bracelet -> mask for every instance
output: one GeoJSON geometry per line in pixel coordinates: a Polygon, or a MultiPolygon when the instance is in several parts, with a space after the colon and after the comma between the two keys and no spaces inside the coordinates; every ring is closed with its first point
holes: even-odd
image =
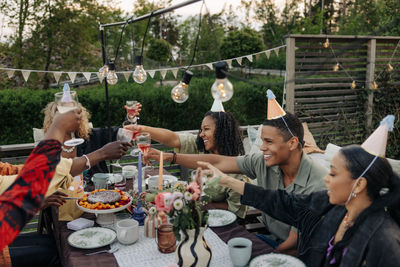
{"type": "Polygon", "coordinates": [[[170,163],[171,165],[176,163],[176,157],[177,155],[175,151],[171,152],[173,153],[173,158],[171,162],[170,163]]]}
{"type": "Polygon", "coordinates": [[[88,168],[89,170],[91,167],[90,161],[88,157],[88,156],[84,154],[85,155],[81,155],[86,158],[86,165],[88,168]]]}

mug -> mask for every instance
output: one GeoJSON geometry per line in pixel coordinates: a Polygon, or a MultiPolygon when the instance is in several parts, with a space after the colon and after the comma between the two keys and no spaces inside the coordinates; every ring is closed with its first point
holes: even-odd
{"type": "Polygon", "coordinates": [[[127,180],[130,179],[135,179],[137,177],[138,173],[137,167],[129,165],[130,166],[124,166],[122,169],[122,174],[127,180]]]}
{"type": "Polygon", "coordinates": [[[157,233],[156,237],[157,237],[156,241],[158,245],[158,250],[162,253],[171,253],[175,251],[176,249],[176,238],[173,231],[173,225],[171,224],[161,224],[157,229],[157,233]]]}
{"type": "Polygon", "coordinates": [[[237,238],[233,238],[228,241],[228,245],[230,257],[233,265],[236,267],[242,267],[247,266],[247,264],[250,259],[252,251],[252,241],[246,238],[238,237],[237,238]]]}
{"type": "Polygon", "coordinates": [[[94,184],[96,190],[97,189],[107,189],[107,184],[109,176],[109,174],[105,173],[97,173],[93,175],[92,180],[94,184]]]}
{"type": "Polygon", "coordinates": [[[137,221],[132,219],[123,219],[125,220],[121,220],[116,223],[117,234],[117,238],[120,243],[127,245],[135,243],[138,239],[139,235],[139,225],[137,221]]]}

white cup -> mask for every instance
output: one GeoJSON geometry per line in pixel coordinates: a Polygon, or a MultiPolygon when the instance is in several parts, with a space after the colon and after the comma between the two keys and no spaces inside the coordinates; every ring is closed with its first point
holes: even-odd
{"type": "Polygon", "coordinates": [[[122,169],[122,174],[127,180],[130,179],[136,179],[138,174],[138,171],[136,166],[132,166],[130,165],[128,166],[124,166],[122,169]]]}
{"type": "Polygon", "coordinates": [[[125,220],[118,221],[116,224],[117,234],[117,238],[120,243],[127,245],[135,243],[138,239],[139,235],[139,226],[137,221],[132,219],[123,219],[125,220]]]}
{"type": "Polygon", "coordinates": [[[237,237],[229,240],[228,243],[229,252],[230,256],[232,262],[235,267],[242,267],[246,266],[251,256],[252,250],[252,241],[246,238],[237,237]]]}
{"type": "Polygon", "coordinates": [[[150,176],[147,181],[148,183],[148,187],[149,191],[154,192],[158,190],[158,175],[156,176],[150,176]]]}

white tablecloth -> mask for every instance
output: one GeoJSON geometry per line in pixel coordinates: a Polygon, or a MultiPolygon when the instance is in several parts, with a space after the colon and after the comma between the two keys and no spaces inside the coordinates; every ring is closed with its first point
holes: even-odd
{"type": "MultiPolygon", "coordinates": [[[[123,245],[118,242],[116,242],[110,246],[113,248],[118,247],[119,249],[114,255],[120,267],[131,267],[136,266],[147,267],[162,267],[172,263],[176,263],[175,258],[175,253],[165,254],[159,252],[154,238],[148,238],[144,236],[144,226],[139,226],[139,240],[135,243],[131,245],[123,245]]],[[[212,257],[210,267],[233,266],[229,256],[228,246],[210,229],[205,229],[204,236],[212,251],[212,257]]]]}

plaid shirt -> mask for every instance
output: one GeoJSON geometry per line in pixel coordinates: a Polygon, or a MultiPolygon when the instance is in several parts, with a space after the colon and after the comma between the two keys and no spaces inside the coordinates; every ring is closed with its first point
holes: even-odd
{"type": "Polygon", "coordinates": [[[51,179],[55,172],[56,167],[60,160],[61,148],[61,143],[56,140],[44,140],[37,145],[28,158],[16,181],[0,196],[0,250],[12,242],[26,223],[36,214],[39,209],[51,179]]]}

